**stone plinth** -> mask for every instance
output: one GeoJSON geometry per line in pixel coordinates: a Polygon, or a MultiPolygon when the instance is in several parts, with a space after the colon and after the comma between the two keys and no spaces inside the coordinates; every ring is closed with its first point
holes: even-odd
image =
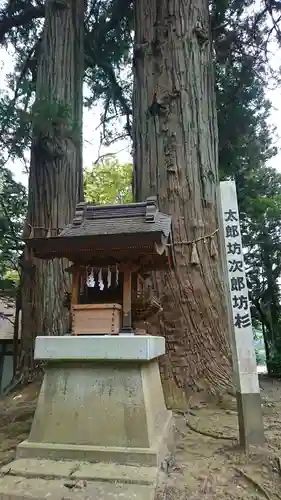
{"type": "Polygon", "coordinates": [[[35,358],[47,360],[47,366],[29,438],[18,446],[17,457],[81,460],[92,462],[113,462],[121,464],[133,464],[157,466],[165,453],[171,422],[171,413],[166,410],[157,360],[165,351],[165,341],[163,337],[141,336],[89,336],[38,337],[36,341],[35,358]]]}

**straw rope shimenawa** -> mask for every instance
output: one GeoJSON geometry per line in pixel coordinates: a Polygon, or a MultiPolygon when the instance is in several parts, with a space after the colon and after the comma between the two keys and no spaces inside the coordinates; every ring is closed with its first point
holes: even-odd
{"type": "MultiPolygon", "coordinates": [[[[185,240],[166,244],[166,246],[189,245],[190,244],[196,243],[202,240],[207,240],[208,238],[212,238],[217,232],[218,234],[219,229],[216,229],[215,231],[211,233],[195,239],[187,241],[185,240]]],[[[65,228],[58,228],[60,227],[54,228],[47,228],[43,226],[33,226],[29,224],[28,225],[28,226],[33,233],[34,229],[41,229],[45,231],[56,231],[58,232],[63,230],[65,228]]]]}
{"type": "Polygon", "coordinates": [[[195,239],[187,241],[185,240],[177,242],[175,242],[167,244],[167,246],[188,245],[191,244],[196,243],[202,240],[208,240],[206,239],[211,238],[216,235],[215,234],[219,232],[219,229],[216,229],[215,231],[211,233],[195,239]]]}
{"type": "MultiPolygon", "coordinates": [[[[165,245],[168,247],[174,247],[184,245],[186,246],[191,245],[191,249],[190,262],[193,265],[200,265],[200,260],[198,252],[196,243],[203,240],[206,244],[210,239],[210,247],[209,251],[210,255],[213,259],[216,259],[218,255],[218,251],[214,240],[214,236],[218,233],[219,229],[218,229],[206,235],[197,238],[192,240],[185,240],[176,242],[174,241],[165,245]]],[[[55,232],[56,235],[59,235],[63,228],[48,228],[41,226],[33,226],[29,224],[28,225],[30,229],[30,233],[29,238],[34,238],[35,234],[34,235],[34,230],[39,229],[45,231],[47,238],[52,236],[52,232],[55,232]]]]}
{"type": "Polygon", "coordinates": [[[175,242],[169,243],[166,245],[172,247],[184,245],[186,246],[191,245],[191,249],[190,262],[193,265],[198,265],[200,264],[200,260],[196,244],[200,241],[204,241],[205,245],[210,239],[210,247],[209,251],[210,255],[213,259],[216,259],[218,255],[218,251],[214,240],[214,236],[219,232],[219,229],[217,229],[211,233],[208,234],[197,238],[192,240],[186,240],[175,242]]]}

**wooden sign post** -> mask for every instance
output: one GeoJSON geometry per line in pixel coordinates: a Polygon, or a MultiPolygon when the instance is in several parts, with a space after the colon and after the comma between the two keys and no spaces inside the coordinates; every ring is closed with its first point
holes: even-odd
{"type": "Polygon", "coordinates": [[[255,354],[253,343],[253,334],[250,307],[244,262],[235,181],[225,181],[220,183],[220,227],[222,254],[226,289],[227,288],[230,340],[232,352],[233,376],[236,391],[239,427],[240,444],[247,448],[250,445],[263,445],[265,440],[262,413],[260,393],[255,354]]]}

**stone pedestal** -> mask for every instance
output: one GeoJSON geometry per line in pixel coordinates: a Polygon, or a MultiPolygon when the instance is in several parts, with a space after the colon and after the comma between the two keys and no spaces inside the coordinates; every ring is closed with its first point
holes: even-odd
{"type": "Polygon", "coordinates": [[[167,411],[164,400],[157,359],[161,355],[165,353],[165,341],[163,337],[141,336],[91,336],[38,337],[36,341],[35,358],[48,361],[29,438],[17,447],[17,458],[40,458],[74,460],[93,462],[113,462],[126,465],[133,464],[157,466],[167,451],[167,441],[172,421],[171,412],[167,411]]]}

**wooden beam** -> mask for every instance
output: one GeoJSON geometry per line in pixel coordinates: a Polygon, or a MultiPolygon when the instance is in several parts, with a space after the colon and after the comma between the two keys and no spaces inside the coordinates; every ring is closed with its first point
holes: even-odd
{"type": "Polygon", "coordinates": [[[132,315],[131,311],[132,297],[132,269],[128,267],[124,269],[123,293],[123,326],[121,332],[128,332],[132,333],[132,315]]]}
{"type": "Polygon", "coordinates": [[[80,273],[78,269],[74,269],[73,271],[72,278],[72,305],[74,305],[78,304],[80,288],[80,273]]]}

